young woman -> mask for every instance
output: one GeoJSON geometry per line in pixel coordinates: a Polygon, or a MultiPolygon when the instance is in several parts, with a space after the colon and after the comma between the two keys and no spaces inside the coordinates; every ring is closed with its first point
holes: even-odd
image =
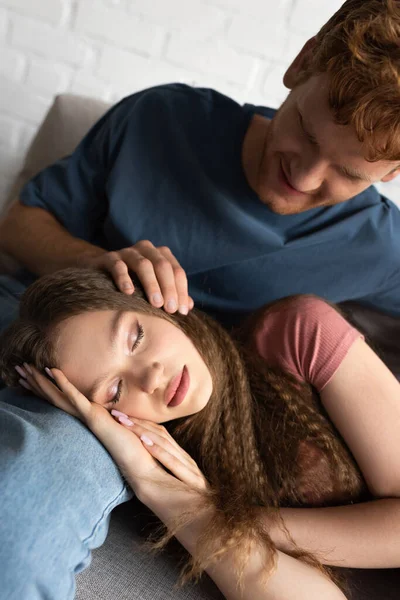
{"type": "Polygon", "coordinates": [[[400,458],[398,436],[400,425],[400,385],[384,364],[335,307],[314,296],[290,297],[261,309],[239,330],[230,335],[209,317],[196,310],[186,315],[170,314],[147,303],[137,286],[133,297],[120,293],[109,275],[93,269],[67,269],[38,279],[22,296],[19,317],[0,338],[0,375],[7,385],[20,384],[82,420],[108,449],[135,493],[165,524],[166,532],[152,547],[159,550],[175,535],[190,555],[181,583],[206,571],[229,600],[243,597],[286,600],[345,598],[337,586],[339,579],[327,566],[400,567],[400,458]]]}

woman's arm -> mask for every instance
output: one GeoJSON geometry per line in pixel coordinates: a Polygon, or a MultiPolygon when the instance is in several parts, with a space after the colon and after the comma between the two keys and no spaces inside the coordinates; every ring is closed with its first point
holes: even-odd
{"type": "MultiPolygon", "coordinates": [[[[254,549],[244,572],[244,589],[242,597],[236,586],[236,581],[233,575],[233,553],[229,552],[217,563],[206,570],[227,600],[245,600],[249,598],[253,600],[310,600],[310,598],[322,598],[326,600],[345,600],[345,597],[336,585],[322,576],[320,572],[282,552],[278,551],[277,569],[266,584],[261,583],[261,578],[265,556],[262,550],[254,549]]],[[[157,485],[147,487],[145,494],[140,499],[167,525],[172,518],[193,506],[193,492],[170,491],[166,492],[157,485]]],[[[179,531],[175,536],[192,556],[196,550],[197,539],[207,524],[210,517],[210,512],[203,512],[198,519],[179,531]]]]}
{"type": "MultiPolygon", "coordinates": [[[[363,568],[383,568],[400,567],[400,384],[371,348],[360,338],[354,342],[338,369],[320,393],[321,400],[333,422],[343,437],[362,471],[371,493],[380,499],[372,502],[338,507],[303,509],[282,509],[281,513],[288,528],[297,543],[309,551],[325,553],[322,562],[332,565],[363,568]]],[[[287,552],[288,544],[283,532],[275,531],[273,538],[278,547],[287,552]]]]}
{"type": "MultiPolygon", "coordinates": [[[[374,501],[344,506],[317,508],[284,508],[280,511],[286,526],[297,544],[302,548],[316,554],[320,561],[327,565],[350,568],[400,568],[400,499],[389,498],[374,501]]],[[[277,547],[284,552],[289,552],[293,547],[283,532],[274,525],[270,534],[277,547]]],[[[269,517],[260,507],[260,518],[269,522],[269,517]]]]}
{"type": "MultiPolygon", "coordinates": [[[[49,373],[57,383],[57,387],[32,365],[23,364],[27,367],[23,374],[30,389],[59,408],[79,418],[98,438],[111,454],[138,498],[150,508],[167,525],[183,512],[196,510],[207,482],[194,461],[173,439],[162,425],[136,418],[133,422],[124,414],[118,411],[111,411],[122,425],[118,424],[103,406],[90,401],[73,386],[59,369],[52,368],[49,373]],[[173,474],[168,474],[163,466],[173,474]],[[172,490],[171,483],[175,486],[172,490]]],[[[327,600],[346,600],[337,586],[318,571],[280,552],[278,556],[278,568],[266,585],[260,581],[263,571],[264,554],[261,549],[252,553],[244,574],[244,597],[238,589],[233,574],[233,557],[230,553],[207,571],[228,600],[277,600],[308,600],[312,598],[323,598],[327,600]]],[[[195,553],[198,539],[210,517],[209,509],[195,512],[195,520],[175,535],[190,553],[195,553]]]]}
{"type": "Polygon", "coordinates": [[[345,440],[364,476],[370,491],[376,497],[400,497],[400,384],[381,360],[360,337],[353,344],[336,372],[320,393],[321,400],[331,419],[345,440]]]}

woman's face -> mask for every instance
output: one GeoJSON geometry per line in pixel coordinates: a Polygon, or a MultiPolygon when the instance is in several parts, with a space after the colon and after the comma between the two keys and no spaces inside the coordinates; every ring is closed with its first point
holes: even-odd
{"type": "Polygon", "coordinates": [[[190,339],[179,329],[165,319],[130,311],[105,310],[85,313],[69,318],[60,325],[60,334],[58,347],[59,367],[78,390],[91,400],[102,405],[110,411],[114,408],[131,416],[160,423],[196,413],[205,407],[212,393],[212,377],[206,365],[190,339]],[[167,402],[180,384],[172,402],[184,395],[183,401],[178,406],[168,406],[167,402]]]}

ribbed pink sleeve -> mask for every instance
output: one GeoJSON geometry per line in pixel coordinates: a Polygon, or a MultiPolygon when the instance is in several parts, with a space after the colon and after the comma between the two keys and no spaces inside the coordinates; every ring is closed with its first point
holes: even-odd
{"type": "Polygon", "coordinates": [[[363,335],[351,325],[329,305],[319,298],[307,296],[301,296],[289,301],[282,307],[272,307],[270,312],[265,315],[263,323],[257,331],[255,337],[256,344],[259,352],[271,366],[278,366],[292,373],[299,379],[309,382],[320,392],[332,378],[354,341],[360,337],[364,339],[363,335]]]}

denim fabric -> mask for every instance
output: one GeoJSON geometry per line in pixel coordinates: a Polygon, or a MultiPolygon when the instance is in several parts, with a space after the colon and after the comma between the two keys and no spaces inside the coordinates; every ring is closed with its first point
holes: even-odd
{"type": "MultiPolygon", "coordinates": [[[[75,593],[75,574],[90,566],[91,550],[101,545],[107,536],[111,511],[116,506],[130,499],[134,495],[126,485],[113,460],[103,446],[81,422],[22,389],[3,388],[0,392],[0,593],[2,600],[72,600],[75,593]]],[[[0,276],[0,329],[4,328],[18,315],[18,298],[25,287],[9,277],[0,276]]]]}

